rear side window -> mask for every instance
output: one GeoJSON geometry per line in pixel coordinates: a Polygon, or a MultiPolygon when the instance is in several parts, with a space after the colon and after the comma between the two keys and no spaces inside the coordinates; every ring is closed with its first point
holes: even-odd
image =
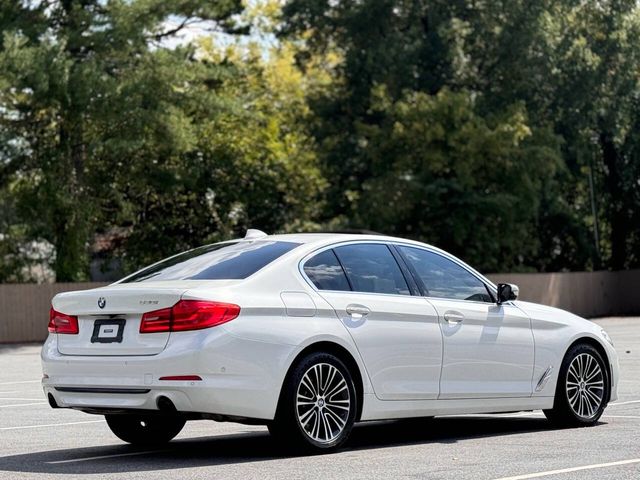
{"type": "Polygon", "coordinates": [[[261,240],[250,242],[246,241],[221,243],[200,247],[172,257],[145,269],[125,279],[122,283],[179,280],[243,279],[258,271],[279,257],[297,247],[299,243],[276,241],[268,241],[261,240]]]}
{"type": "Polygon", "coordinates": [[[335,253],[344,268],[349,281],[354,291],[369,293],[411,295],[407,283],[396,261],[388,247],[382,244],[355,244],[336,248],[335,253]]]}
{"type": "Polygon", "coordinates": [[[413,266],[427,291],[428,296],[438,298],[474,301],[493,303],[493,300],[483,282],[456,263],[438,254],[422,249],[403,246],[398,246],[399,250],[403,253],[408,262],[413,266]]]}
{"type": "Polygon", "coordinates": [[[326,250],[313,257],[304,264],[304,272],[319,290],[349,291],[350,287],[344,272],[333,250],[326,250]]]}

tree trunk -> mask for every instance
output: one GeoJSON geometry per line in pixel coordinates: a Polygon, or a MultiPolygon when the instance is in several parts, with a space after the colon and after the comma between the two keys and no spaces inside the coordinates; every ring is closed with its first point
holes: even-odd
{"type": "Polygon", "coordinates": [[[602,158],[605,167],[605,185],[609,198],[609,205],[608,212],[609,216],[611,252],[610,267],[614,270],[620,270],[625,269],[627,253],[627,240],[629,232],[630,220],[627,215],[625,190],[620,173],[619,166],[620,158],[613,137],[610,133],[604,131],[600,133],[600,142],[602,158]]]}
{"type": "Polygon", "coordinates": [[[75,83],[77,75],[81,74],[79,67],[83,60],[82,38],[80,33],[84,28],[74,12],[74,2],[69,0],[62,3],[66,16],[62,35],[67,39],[65,46],[67,56],[71,61],[65,92],[61,102],[59,142],[61,178],[57,179],[61,196],[55,216],[53,225],[56,253],[54,268],[57,281],[79,281],[85,279],[88,268],[88,254],[87,250],[89,213],[84,171],[86,166],[86,146],[84,128],[84,106],[79,98],[75,83]]]}

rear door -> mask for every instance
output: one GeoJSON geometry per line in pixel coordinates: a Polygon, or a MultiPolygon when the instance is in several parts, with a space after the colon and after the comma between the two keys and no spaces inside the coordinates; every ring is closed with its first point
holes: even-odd
{"type": "Polygon", "coordinates": [[[421,248],[399,245],[398,249],[404,257],[419,282],[428,303],[437,309],[443,336],[443,359],[439,399],[468,398],[523,397],[530,396],[534,362],[534,344],[530,319],[520,309],[509,303],[497,305],[484,282],[460,264],[438,253],[421,248]]]}
{"type": "Polygon", "coordinates": [[[438,397],[441,358],[442,354],[442,338],[435,309],[421,298],[411,295],[409,284],[413,281],[407,272],[403,273],[388,245],[381,243],[357,243],[337,247],[318,253],[304,264],[305,273],[318,289],[321,296],[331,304],[353,339],[363,359],[377,397],[383,400],[433,399],[438,397]]]}

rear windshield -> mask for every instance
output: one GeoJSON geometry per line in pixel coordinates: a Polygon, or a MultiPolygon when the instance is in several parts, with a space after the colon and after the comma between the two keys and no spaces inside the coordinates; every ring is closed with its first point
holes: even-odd
{"type": "Polygon", "coordinates": [[[299,245],[298,243],[277,241],[242,241],[238,242],[219,243],[200,247],[162,261],[138,272],[124,279],[122,283],[154,281],[185,280],[244,279],[261,269],[276,259],[299,245]]]}

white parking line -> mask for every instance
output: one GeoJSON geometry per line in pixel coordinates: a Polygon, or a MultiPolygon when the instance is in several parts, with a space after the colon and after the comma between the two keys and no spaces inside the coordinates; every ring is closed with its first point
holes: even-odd
{"type": "Polygon", "coordinates": [[[608,418],[629,418],[640,419],[640,416],[636,415],[603,415],[603,417],[608,418]]]}
{"type": "Polygon", "coordinates": [[[34,398],[14,397],[0,397],[0,400],[11,400],[30,401],[42,401],[46,400],[42,397],[38,398],[34,398]]]}
{"type": "Polygon", "coordinates": [[[549,476],[580,471],[604,468],[631,464],[640,463],[640,457],[635,459],[623,460],[621,461],[605,463],[589,465],[549,471],[507,477],[503,477],[495,480],[524,480],[549,476]]]}
{"type": "Polygon", "coordinates": [[[5,405],[0,405],[0,408],[19,407],[27,406],[40,405],[44,405],[48,403],[46,402],[34,402],[32,403],[13,404],[5,405]]]}
{"type": "Polygon", "coordinates": [[[35,383],[39,383],[42,381],[40,380],[31,380],[29,381],[25,381],[7,382],[0,382],[0,385],[11,385],[22,384],[35,383]]]}
{"type": "Polygon", "coordinates": [[[635,404],[640,403],[640,400],[631,400],[633,401],[617,402],[615,402],[608,405],[610,406],[618,406],[631,404],[635,404]]]}
{"type": "Polygon", "coordinates": [[[84,424],[97,423],[102,423],[106,420],[94,420],[92,421],[82,421],[78,422],[58,423],[50,424],[30,425],[26,426],[4,427],[0,427],[0,431],[7,430],[12,430],[27,429],[47,427],[54,427],[72,425],[84,424]]]}
{"type": "Polygon", "coordinates": [[[98,460],[112,458],[131,456],[142,455],[146,454],[159,453],[167,450],[154,450],[152,451],[134,452],[108,455],[88,457],[73,459],[48,462],[45,463],[52,464],[60,464],[98,460]]]}

